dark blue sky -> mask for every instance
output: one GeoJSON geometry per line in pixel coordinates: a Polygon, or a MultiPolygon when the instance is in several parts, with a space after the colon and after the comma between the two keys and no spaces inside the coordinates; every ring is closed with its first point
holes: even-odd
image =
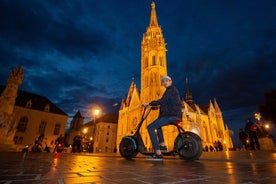
{"type": "MultiPolygon", "coordinates": [[[[121,99],[126,96],[133,76],[136,83],[140,89],[140,51],[142,36],[149,24],[151,1],[123,0],[58,0],[0,0],[0,84],[5,84],[11,69],[18,65],[22,65],[25,73],[25,79],[20,89],[48,97],[71,117],[79,110],[86,118],[88,122],[91,118],[88,110],[96,104],[102,107],[104,113],[117,109],[113,104],[120,103],[121,99]]],[[[192,1],[174,0],[155,0],[158,22],[162,29],[167,46],[167,56],[168,74],[173,78],[174,84],[179,88],[182,98],[185,94],[185,77],[189,79],[189,86],[196,104],[204,104],[216,98],[223,112],[226,124],[237,134],[237,130],[245,124],[246,118],[252,116],[257,110],[259,104],[263,103],[263,96],[265,91],[276,88],[276,0],[197,0],[192,1]]]]}

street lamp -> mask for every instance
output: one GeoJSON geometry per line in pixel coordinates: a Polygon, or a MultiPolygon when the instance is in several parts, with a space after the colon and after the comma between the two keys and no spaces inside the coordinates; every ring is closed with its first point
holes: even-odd
{"type": "Polygon", "coordinates": [[[84,128],[83,130],[83,134],[86,134],[87,132],[87,128],[84,128]]]}
{"type": "Polygon", "coordinates": [[[93,120],[94,127],[92,128],[94,128],[93,131],[92,139],[95,139],[95,135],[96,121],[97,116],[100,114],[101,110],[99,108],[95,108],[93,111],[94,122],[93,120]]]}
{"type": "Polygon", "coordinates": [[[94,118],[93,125],[93,129],[90,139],[92,142],[93,140],[92,144],[93,150],[94,148],[95,139],[96,133],[95,135],[96,125],[96,121],[97,115],[98,117],[101,112],[100,108],[96,107],[98,108],[93,109],[92,112],[94,118]]]}

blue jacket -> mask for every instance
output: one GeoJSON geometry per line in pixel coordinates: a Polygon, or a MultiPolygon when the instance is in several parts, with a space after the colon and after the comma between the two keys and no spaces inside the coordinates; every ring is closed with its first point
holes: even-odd
{"type": "Polygon", "coordinates": [[[159,117],[171,116],[175,116],[181,120],[182,118],[181,102],[179,93],[176,87],[172,85],[173,86],[168,87],[164,93],[161,99],[154,101],[150,102],[149,105],[151,106],[155,106],[159,105],[160,107],[159,117]]]}

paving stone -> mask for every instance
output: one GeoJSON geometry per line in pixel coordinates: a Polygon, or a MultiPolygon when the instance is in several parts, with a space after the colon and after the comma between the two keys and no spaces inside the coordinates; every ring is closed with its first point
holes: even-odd
{"type": "Polygon", "coordinates": [[[135,158],[131,160],[127,160],[114,153],[107,154],[101,153],[93,153],[89,154],[83,153],[78,154],[62,153],[59,158],[55,158],[54,153],[43,153],[35,154],[30,152],[26,153],[14,152],[0,152],[0,184],[21,184],[25,183],[52,184],[72,184],[76,183],[83,184],[120,184],[124,183],[137,184],[175,184],[212,183],[216,184],[233,183],[251,184],[258,183],[262,183],[267,184],[272,183],[276,183],[276,151],[234,151],[230,152],[220,152],[204,153],[199,160],[191,162],[171,157],[166,157],[161,161],[147,161],[145,156],[139,155],[135,158]]]}

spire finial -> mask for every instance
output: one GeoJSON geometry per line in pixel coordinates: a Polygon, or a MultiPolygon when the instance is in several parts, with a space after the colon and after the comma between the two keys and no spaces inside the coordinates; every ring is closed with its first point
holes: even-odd
{"type": "Polygon", "coordinates": [[[155,4],[153,1],[151,4],[152,10],[151,11],[150,22],[150,26],[158,26],[157,17],[156,15],[155,4]]]}
{"type": "Polygon", "coordinates": [[[186,76],[186,99],[187,103],[192,104],[193,103],[192,96],[192,95],[189,89],[188,83],[188,79],[186,76]]]}

